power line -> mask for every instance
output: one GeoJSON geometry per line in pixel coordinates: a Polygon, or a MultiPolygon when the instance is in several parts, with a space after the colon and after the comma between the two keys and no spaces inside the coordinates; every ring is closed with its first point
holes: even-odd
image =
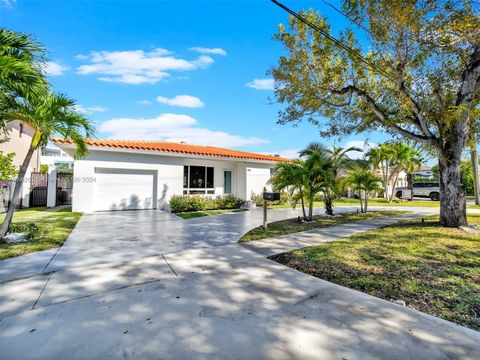
{"type": "Polygon", "coordinates": [[[326,32],[315,24],[309,21],[302,16],[276,0],[270,0],[275,4],[311,28],[318,32],[331,41],[336,45],[349,53],[353,55],[366,65],[372,70],[375,70],[379,73],[385,76],[390,80],[395,81],[388,73],[383,70],[379,68],[373,63],[360,54],[358,50],[352,48],[348,45],[337,39],[331,35],[326,32]]]}

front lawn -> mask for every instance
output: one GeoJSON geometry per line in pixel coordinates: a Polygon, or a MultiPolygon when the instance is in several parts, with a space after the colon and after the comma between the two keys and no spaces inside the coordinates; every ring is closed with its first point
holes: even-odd
{"type": "MultiPolygon", "coordinates": [[[[352,236],[348,238],[275,256],[273,260],[314,276],[388,300],[404,300],[408,306],[441,318],[475,329],[480,331],[480,236],[457,229],[441,228],[436,217],[430,217],[423,225],[420,219],[407,221],[394,225],[352,236]]],[[[470,224],[480,224],[480,215],[468,215],[470,224]]]]}
{"type": "Polygon", "coordinates": [[[403,211],[372,211],[365,213],[344,213],[334,217],[319,215],[314,215],[314,222],[300,222],[295,218],[269,223],[266,232],[262,227],[258,227],[251,230],[242,237],[238,242],[245,242],[267,238],[275,237],[292,233],[341,224],[349,222],[372,219],[383,216],[403,214],[403,211]]]}
{"type": "Polygon", "coordinates": [[[192,212],[184,212],[176,213],[174,214],[184,219],[188,219],[207,216],[223,214],[230,213],[248,211],[245,209],[231,209],[227,210],[211,210],[192,212]]]}
{"type": "MultiPolygon", "coordinates": [[[[82,214],[71,212],[71,208],[66,208],[56,211],[45,208],[20,209],[14,213],[13,224],[24,223],[33,223],[38,226],[39,230],[38,236],[28,241],[12,244],[0,243],[0,260],[57,247],[61,246],[68,236],[80,218],[82,214]]],[[[3,222],[3,215],[1,219],[3,222]]]]}
{"type": "MultiPolygon", "coordinates": [[[[394,198],[390,204],[386,199],[382,198],[370,198],[368,205],[371,206],[391,206],[414,207],[440,207],[440,201],[422,200],[418,200],[416,199],[412,201],[405,200],[394,198]]],[[[334,201],[334,206],[355,206],[360,207],[360,203],[358,199],[350,198],[341,198],[334,201]]],[[[272,205],[271,208],[289,208],[292,206],[289,204],[285,204],[281,205],[272,205]]],[[[314,207],[324,207],[324,203],[319,201],[314,202],[314,207]]]]}

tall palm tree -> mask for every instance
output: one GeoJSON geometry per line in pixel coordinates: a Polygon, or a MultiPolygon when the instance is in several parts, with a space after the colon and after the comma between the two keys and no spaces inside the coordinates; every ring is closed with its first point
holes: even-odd
{"type": "Polygon", "coordinates": [[[0,237],[4,237],[7,232],[15,210],[15,203],[18,198],[27,169],[33,154],[35,150],[47,144],[50,137],[57,135],[71,139],[76,146],[76,158],[86,155],[87,149],[85,141],[85,137],[89,137],[94,135],[94,130],[90,122],[86,117],[75,110],[75,102],[63,95],[59,94],[47,93],[45,96],[33,97],[26,101],[20,102],[17,106],[18,110],[8,114],[7,120],[20,120],[34,128],[34,132],[29,149],[23,162],[16,180],[12,200],[9,205],[5,219],[0,228],[0,237]]]}
{"type": "Polygon", "coordinates": [[[8,113],[15,109],[17,102],[14,100],[19,97],[25,98],[29,96],[38,95],[47,91],[47,83],[44,76],[45,52],[44,48],[29,35],[24,34],[1,28],[0,29],[0,128],[4,129],[6,120],[5,118],[8,113]]]}
{"type": "Polygon", "coordinates": [[[381,185],[382,179],[374,174],[367,166],[357,165],[359,166],[354,167],[350,174],[346,179],[345,182],[352,187],[353,190],[359,192],[361,213],[366,213],[368,209],[368,204],[369,194],[375,191],[378,191],[382,189],[381,185]]]}

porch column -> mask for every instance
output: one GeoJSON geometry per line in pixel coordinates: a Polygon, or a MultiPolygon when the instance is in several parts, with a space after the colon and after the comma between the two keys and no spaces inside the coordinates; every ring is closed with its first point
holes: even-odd
{"type": "Polygon", "coordinates": [[[55,169],[50,170],[49,168],[48,180],[47,191],[47,207],[55,207],[56,205],[57,181],[57,170],[55,169]]]}

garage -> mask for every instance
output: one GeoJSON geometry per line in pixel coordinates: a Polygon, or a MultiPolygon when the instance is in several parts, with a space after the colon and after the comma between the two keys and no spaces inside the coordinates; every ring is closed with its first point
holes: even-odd
{"type": "Polygon", "coordinates": [[[156,208],[156,172],[148,170],[120,169],[103,168],[95,168],[95,183],[94,187],[95,207],[95,211],[127,210],[146,209],[152,209],[156,208]]]}

